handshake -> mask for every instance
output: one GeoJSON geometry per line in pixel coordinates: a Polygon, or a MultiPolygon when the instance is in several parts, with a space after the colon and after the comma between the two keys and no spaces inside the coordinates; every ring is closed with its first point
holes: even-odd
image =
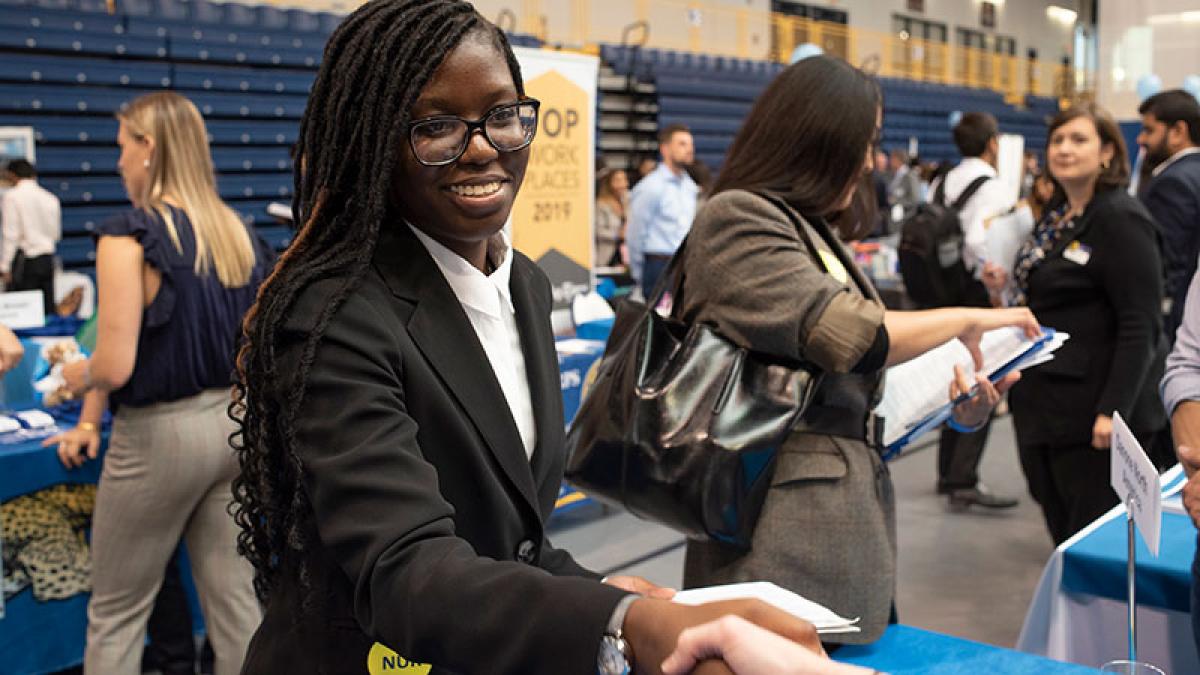
{"type": "Polygon", "coordinates": [[[634,672],[670,675],[768,675],[866,675],[872,671],[829,660],[821,645],[816,628],[810,623],[758,599],[727,600],[692,606],[671,602],[675,590],[659,587],[639,577],[612,577],[604,582],[641,595],[631,606],[623,624],[623,633],[631,648],[635,662],[634,672]]]}

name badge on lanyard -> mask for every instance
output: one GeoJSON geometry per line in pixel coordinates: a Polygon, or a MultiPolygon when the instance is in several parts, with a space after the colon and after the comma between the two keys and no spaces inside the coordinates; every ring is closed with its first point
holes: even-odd
{"type": "Polygon", "coordinates": [[[1091,247],[1074,240],[1063,252],[1063,258],[1080,265],[1085,265],[1089,262],[1091,253],[1091,247]]]}

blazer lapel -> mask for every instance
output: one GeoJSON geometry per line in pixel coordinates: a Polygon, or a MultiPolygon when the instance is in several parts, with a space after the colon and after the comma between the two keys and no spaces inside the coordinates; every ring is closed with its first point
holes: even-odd
{"type": "Polygon", "coordinates": [[[520,256],[513,260],[512,278],[510,284],[527,372],[537,432],[537,442],[532,459],[532,469],[537,488],[541,487],[557,453],[561,451],[565,425],[563,416],[560,377],[553,337],[549,324],[550,307],[538,299],[533,286],[531,270],[527,268],[528,263],[520,256]]]}
{"type": "Polygon", "coordinates": [[[472,326],[457,298],[429,253],[402,222],[381,235],[374,263],[395,295],[414,301],[415,307],[408,321],[408,330],[417,346],[472,421],[505,474],[537,513],[538,505],[531,467],[524,453],[523,444],[500,385],[472,326]]]}

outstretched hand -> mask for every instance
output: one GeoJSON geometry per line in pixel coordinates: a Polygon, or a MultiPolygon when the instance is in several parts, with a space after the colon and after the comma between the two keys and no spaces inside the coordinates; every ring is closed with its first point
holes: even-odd
{"type": "Polygon", "coordinates": [[[957,336],[971,354],[976,370],[981,370],[984,364],[980,343],[983,334],[994,329],[1011,326],[1021,328],[1027,337],[1034,338],[1041,334],[1041,328],[1033,314],[1027,307],[1014,307],[1012,308],[984,309],[963,309],[970,313],[967,328],[957,336]]]}

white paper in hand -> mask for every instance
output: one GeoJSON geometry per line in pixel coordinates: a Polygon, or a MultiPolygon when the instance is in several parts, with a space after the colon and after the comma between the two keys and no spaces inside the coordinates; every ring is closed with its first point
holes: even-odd
{"type": "Polygon", "coordinates": [[[760,600],[813,624],[820,634],[860,632],[859,628],[853,624],[858,622],[857,618],[850,620],[839,616],[829,609],[821,605],[770,582],[748,582],[693,589],[678,592],[674,597],[674,601],[682,604],[695,605],[719,601],[751,598],[760,600]]]}
{"type": "Polygon", "coordinates": [[[1118,413],[1114,413],[1110,472],[1112,487],[1124,503],[1131,506],[1135,523],[1152,555],[1158,557],[1162,506],[1159,476],[1153,464],[1118,413]]]}

